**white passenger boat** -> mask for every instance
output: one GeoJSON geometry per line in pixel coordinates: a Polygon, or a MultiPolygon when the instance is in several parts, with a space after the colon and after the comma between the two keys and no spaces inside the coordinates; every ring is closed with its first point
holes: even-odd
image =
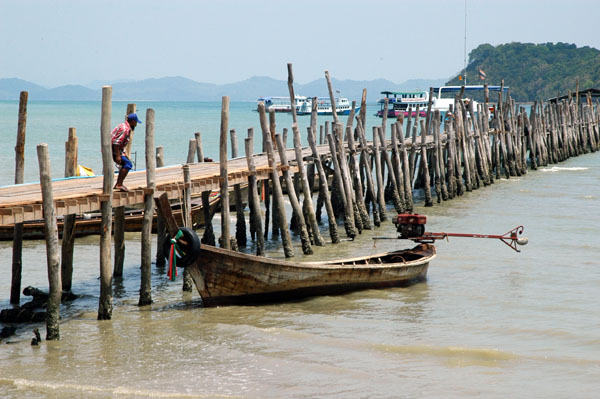
{"type": "MultiPolygon", "coordinates": [[[[432,105],[432,111],[439,110],[441,114],[449,111],[451,106],[454,106],[455,96],[462,91],[463,86],[442,86],[433,90],[435,94],[432,105]]],[[[468,85],[464,87],[463,100],[473,100],[473,98],[480,98],[484,95],[485,85],[468,85]]],[[[490,94],[490,102],[492,104],[498,101],[497,93],[502,90],[502,86],[488,86],[488,90],[490,94]],[[495,96],[491,96],[493,92],[495,96]]],[[[504,94],[508,92],[509,86],[504,86],[504,94]]],[[[474,109],[477,110],[477,101],[473,101],[474,109]]]]}
{"type": "Polygon", "coordinates": [[[383,118],[386,98],[388,101],[388,110],[387,117],[392,118],[396,118],[401,115],[405,116],[415,116],[417,106],[419,106],[419,116],[426,116],[426,110],[429,100],[429,93],[425,91],[395,92],[389,91],[384,91],[380,93],[386,96],[377,101],[380,105],[380,109],[375,116],[382,117],[383,118]]]}
{"type": "MultiPolygon", "coordinates": [[[[335,107],[337,115],[349,115],[352,107],[350,102],[347,98],[341,97],[335,97],[335,107]]],[[[332,115],[332,109],[331,102],[330,98],[326,97],[317,97],[317,115],[332,115]]],[[[298,115],[307,115],[311,114],[312,110],[312,99],[308,98],[306,102],[300,107],[298,111],[298,115]]],[[[358,112],[361,106],[355,107],[355,112],[358,112]]]]}
{"type": "MultiPolygon", "coordinates": [[[[263,102],[265,106],[267,112],[271,111],[276,112],[291,112],[291,102],[289,96],[285,97],[270,96],[268,97],[262,97],[257,100],[258,103],[263,102]]],[[[302,96],[295,96],[295,101],[296,111],[298,112],[301,106],[306,103],[308,97],[302,96]]]]}

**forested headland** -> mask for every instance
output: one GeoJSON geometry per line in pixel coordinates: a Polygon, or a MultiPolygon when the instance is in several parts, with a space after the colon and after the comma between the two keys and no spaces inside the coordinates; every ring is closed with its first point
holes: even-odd
{"type": "MultiPolygon", "coordinates": [[[[544,100],[559,95],[563,95],[575,90],[576,82],[579,81],[579,89],[600,88],[600,50],[586,46],[578,48],[575,44],[559,43],[550,43],[538,44],[513,42],[496,46],[488,44],[481,44],[470,52],[467,68],[467,84],[482,84],[499,85],[503,78],[505,85],[510,86],[511,95],[516,101],[525,102],[540,99],[544,100]]],[[[459,79],[461,72],[449,81],[447,85],[460,85],[465,83],[459,79]]]]}

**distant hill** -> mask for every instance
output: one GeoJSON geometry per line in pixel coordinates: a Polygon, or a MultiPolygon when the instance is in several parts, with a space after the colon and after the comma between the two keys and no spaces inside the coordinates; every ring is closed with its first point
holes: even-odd
{"type": "MultiPolygon", "coordinates": [[[[198,82],[182,77],[168,77],[135,81],[122,81],[112,83],[113,91],[112,100],[198,101],[220,101],[223,96],[229,96],[232,101],[254,101],[263,96],[289,96],[287,81],[257,76],[239,82],[220,85],[198,82]]],[[[97,89],[76,85],[62,86],[50,89],[20,79],[12,78],[10,79],[0,79],[0,100],[18,100],[20,91],[28,91],[30,100],[80,101],[101,100],[101,85],[111,83],[100,81],[97,89]]],[[[363,88],[367,89],[368,101],[375,102],[380,96],[380,92],[385,90],[398,91],[421,89],[442,85],[446,79],[423,80],[410,80],[399,84],[383,79],[367,81],[339,80],[332,78],[333,90],[340,91],[341,95],[352,100],[360,101],[363,88]]],[[[295,83],[294,87],[297,95],[314,96],[329,96],[325,78],[302,84],[295,83]]]]}
{"type": "MultiPolygon", "coordinates": [[[[575,91],[577,78],[581,89],[600,88],[600,50],[586,46],[578,48],[575,44],[557,43],[536,44],[516,42],[494,46],[487,44],[482,44],[470,52],[467,70],[467,84],[482,84],[486,82],[491,85],[499,85],[503,78],[505,85],[510,86],[512,97],[517,101],[531,101],[539,99],[546,100],[552,97],[566,94],[570,91],[575,91]],[[479,70],[483,70],[486,76],[485,81],[479,78],[479,70]]],[[[447,83],[459,86],[461,82],[457,75],[447,83]]]]}

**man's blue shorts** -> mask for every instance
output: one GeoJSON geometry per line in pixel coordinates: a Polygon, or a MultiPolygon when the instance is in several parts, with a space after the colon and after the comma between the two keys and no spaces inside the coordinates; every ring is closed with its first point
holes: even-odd
{"type": "Polygon", "coordinates": [[[127,156],[123,155],[121,155],[121,163],[122,161],[121,167],[126,170],[128,170],[128,171],[132,169],[133,165],[132,163],[127,156]]]}

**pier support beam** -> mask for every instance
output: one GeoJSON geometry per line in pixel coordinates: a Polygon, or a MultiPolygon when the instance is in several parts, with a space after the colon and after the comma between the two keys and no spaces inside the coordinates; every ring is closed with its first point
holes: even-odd
{"type": "Polygon", "coordinates": [[[248,137],[245,141],[245,145],[246,157],[249,171],[248,182],[248,200],[250,208],[250,223],[255,233],[257,248],[255,253],[259,256],[264,256],[265,249],[262,224],[258,193],[257,191],[256,172],[253,156],[253,139],[248,137]]]}
{"type": "MultiPolygon", "coordinates": [[[[61,269],[62,289],[66,292],[70,292],[72,288],[73,262],[74,245],[76,218],[75,214],[64,215],[63,224],[61,251],[61,269]]],[[[78,160],[78,139],[76,136],[76,129],[73,127],[69,129],[69,135],[68,140],[65,144],[65,177],[70,177],[76,175],[78,160]]]]}
{"type": "Polygon", "coordinates": [[[112,217],[112,210],[113,166],[111,143],[111,138],[110,136],[112,86],[103,86],[102,92],[101,135],[103,170],[103,192],[101,204],[102,224],[100,238],[100,295],[98,313],[98,320],[110,320],[112,316],[113,301],[110,245],[111,241],[112,217]]]}
{"type": "Polygon", "coordinates": [[[144,214],[142,223],[141,242],[141,271],[140,294],[138,305],[143,306],[152,304],[151,285],[151,274],[152,242],[151,238],[152,234],[152,225],[154,214],[154,206],[153,195],[156,188],[155,180],[156,160],[154,137],[154,125],[155,113],[153,109],[147,109],[146,115],[145,150],[146,174],[146,188],[144,191],[144,214]]]}
{"type": "MultiPolygon", "coordinates": [[[[156,267],[165,267],[166,261],[163,246],[163,240],[165,239],[166,231],[166,226],[164,218],[161,211],[160,207],[157,207],[157,216],[156,229],[157,239],[156,262],[156,267]]],[[[164,166],[164,148],[160,146],[156,148],[156,167],[159,168],[164,166]]]]}
{"type": "MultiPolygon", "coordinates": [[[[20,94],[20,98],[18,118],[17,139],[15,150],[15,184],[20,184],[24,183],[24,154],[26,130],[27,108],[28,92],[23,90],[20,94]]],[[[20,301],[22,270],[22,249],[23,227],[23,223],[16,223],[14,227],[12,262],[12,271],[11,288],[10,303],[18,305],[20,301]]]]}
{"type": "Polygon", "coordinates": [[[223,95],[222,99],[221,116],[220,142],[220,176],[221,182],[220,186],[221,196],[221,211],[222,215],[221,224],[221,247],[227,249],[231,249],[230,238],[230,223],[228,181],[227,162],[227,140],[229,113],[229,97],[223,95]]]}
{"type": "Polygon", "coordinates": [[[58,234],[56,214],[54,203],[51,178],[50,163],[47,144],[39,144],[37,148],[38,159],[40,175],[40,182],[42,193],[44,224],[44,230],[46,242],[47,266],[48,270],[49,292],[46,319],[47,340],[58,340],[60,337],[59,329],[60,311],[60,307],[62,292],[62,288],[60,276],[60,266],[58,250],[58,234]]]}

